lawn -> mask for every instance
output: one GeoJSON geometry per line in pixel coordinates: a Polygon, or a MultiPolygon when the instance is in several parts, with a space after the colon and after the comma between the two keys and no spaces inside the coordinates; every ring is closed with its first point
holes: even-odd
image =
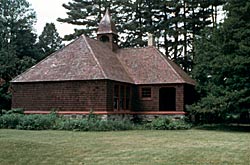
{"type": "Polygon", "coordinates": [[[249,165],[250,161],[250,133],[244,132],[196,130],[178,131],[133,131],[111,132],[81,132],[59,131],[32,131],[10,130],[0,129],[0,165],[11,164],[21,164],[25,165],[30,164],[34,165],[43,164],[59,164],[69,164],[78,165],[82,164],[87,165],[91,164],[96,165],[100,164],[105,165],[130,165],[134,164],[143,165],[153,165],[157,164],[168,165],[193,165],[197,164],[201,165],[222,164],[244,164],[249,165]]]}

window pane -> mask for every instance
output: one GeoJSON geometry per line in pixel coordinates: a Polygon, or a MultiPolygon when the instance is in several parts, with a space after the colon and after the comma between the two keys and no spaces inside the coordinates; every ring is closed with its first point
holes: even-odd
{"type": "Polygon", "coordinates": [[[151,88],[147,87],[148,88],[144,87],[146,88],[141,88],[141,97],[144,98],[151,98],[151,88]]]}
{"type": "Polygon", "coordinates": [[[126,88],[126,108],[125,106],[126,110],[129,110],[130,108],[130,96],[131,98],[130,94],[131,90],[130,92],[131,89],[128,85],[126,88]]]}
{"type": "Polygon", "coordinates": [[[114,87],[114,96],[118,98],[119,94],[119,87],[120,86],[116,85],[114,87]]]}
{"type": "Polygon", "coordinates": [[[113,105],[114,107],[113,108],[117,110],[118,110],[118,108],[119,104],[118,106],[119,100],[119,87],[120,86],[116,85],[114,87],[114,101],[113,105]]]}
{"type": "Polygon", "coordinates": [[[125,93],[124,89],[125,87],[124,86],[120,86],[120,109],[124,109],[123,110],[125,109],[124,100],[125,96],[124,98],[125,93]]]}

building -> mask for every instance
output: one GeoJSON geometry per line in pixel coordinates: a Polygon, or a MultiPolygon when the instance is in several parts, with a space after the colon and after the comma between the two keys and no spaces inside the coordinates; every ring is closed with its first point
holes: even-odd
{"type": "Polygon", "coordinates": [[[193,99],[195,81],[188,76],[184,71],[173,62],[164,56],[152,45],[153,41],[150,39],[148,47],[120,49],[117,44],[118,40],[118,34],[108,10],[100,22],[97,34],[97,40],[89,38],[83,35],[65,47],[52,54],[11,81],[13,90],[12,103],[12,108],[23,108],[27,114],[40,113],[48,113],[54,110],[61,114],[87,114],[91,111],[97,114],[108,115],[126,114],[139,115],[180,115],[185,114],[184,109],[185,105],[191,103],[193,99]]]}

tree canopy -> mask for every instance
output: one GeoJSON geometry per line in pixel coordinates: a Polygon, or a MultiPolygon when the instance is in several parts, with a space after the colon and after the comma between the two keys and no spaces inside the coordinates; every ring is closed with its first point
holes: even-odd
{"type": "Polygon", "coordinates": [[[249,118],[250,110],[250,78],[249,74],[250,66],[250,19],[249,14],[250,8],[250,4],[248,0],[236,1],[238,0],[230,0],[225,7],[228,13],[224,23],[212,31],[205,31],[203,36],[197,40],[196,47],[196,56],[194,60],[195,63],[193,71],[193,76],[198,82],[198,90],[201,96],[201,100],[194,106],[190,108],[198,113],[207,113],[218,119],[223,119],[225,120],[233,116],[244,116],[249,118]]]}
{"type": "Polygon", "coordinates": [[[63,44],[62,43],[62,39],[59,35],[59,33],[58,33],[54,23],[46,23],[46,24],[41,35],[39,36],[39,40],[38,45],[39,49],[41,52],[41,58],[44,58],[49,55],[53,53],[57,50],[61,48],[62,48],[63,44]]]}
{"type": "Polygon", "coordinates": [[[204,27],[217,25],[218,7],[224,4],[224,0],[215,0],[211,1],[197,0],[171,0],[167,1],[163,0],[111,0],[73,0],[73,1],[63,5],[63,7],[67,10],[68,18],[58,18],[59,22],[67,23],[75,25],[80,25],[79,30],[75,29],[75,33],[64,36],[64,40],[71,40],[80,35],[84,34],[94,38],[100,19],[106,8],[110,8],[113,17],[121,37],[120,47],[142,47],[147,45],[147,33],[151,33],[154,34],[156,41],[156,46],[167,56],[176,62],[187,71],[190,71],[192,67],[192,60],[194,55],[193,44],[194,36],[200,34],[200,32],[204,27]]]}
{"type": "Polygon", "coordinates": [[[36,20],[35,12],[31,9],[29,3],[25,0],[1,0],[0,3],[0,78],[6,83],[0,84],[0,109],[5,108],[10,108],[10,100],[9,81],[35,63],[35,59],[37,58],[36,35],[33,31],[33,25],[36,20]]]}

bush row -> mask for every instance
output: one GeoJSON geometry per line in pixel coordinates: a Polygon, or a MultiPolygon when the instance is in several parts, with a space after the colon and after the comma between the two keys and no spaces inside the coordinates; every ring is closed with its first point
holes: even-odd
{"type": "Polygon", "coordinates": [[[46,115],[27,115],[14,113],[12,114],[5,114],[0,117],[0,128],[20,129],[23,130],[46,130],[50,129],[59,130],[66,130],[89,131],[113,131],[124,130],[143,129],[164,130],[168,130],[187,129],[191,128],[191,125],[187,123],[182,120],[174,120],[167,118],[158,118],[149,123],[139,125],[127,120],[102,120],[98,118],[98,116],[91,114],[87,118],[81,119],[71,119],[58,116],[54,113],[46,115]]]}
{"type": "Polygon", "coordinates": [[[191,128],[191,124],[187,123],[186,121],[182,119],[174,120],[170,118],[157,118],[152,121],[152,122],[147,124],[146,127],[154,130],[184,130],[189,129],[191,128]]]}

